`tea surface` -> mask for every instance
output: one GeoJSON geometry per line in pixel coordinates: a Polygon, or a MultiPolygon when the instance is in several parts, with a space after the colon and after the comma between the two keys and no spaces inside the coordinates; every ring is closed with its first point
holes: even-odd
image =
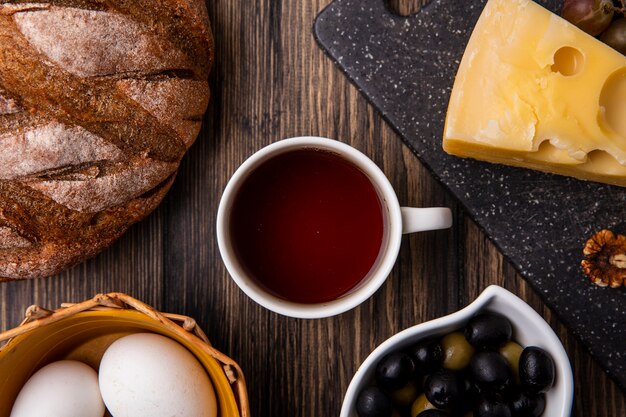
{"type": "Polygon", "coordinates": [[[230,225],[234,248],[247,271],[267,290],[284,299],[304,303],[318,303],[336,299],[360,282],[375,263],[381,247],[384,231],[382,206],[374,186],[363,172],[337,155],[320,150],[298,150],[276,156],[255,169],[243,183],[234,202],[230,225]]]}

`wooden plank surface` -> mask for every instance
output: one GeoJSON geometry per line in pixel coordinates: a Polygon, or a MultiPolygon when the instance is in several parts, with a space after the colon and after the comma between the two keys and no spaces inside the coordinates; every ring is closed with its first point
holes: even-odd
{"type": "Polygon", "coordinates": [[[544,316],[562,338],[574,367],[576,386],[575,417],[620,417],[626,415],[626,396],[599,368],[571,334],[560,323],[437,182],[430,175],[366,101],[321,52],[310,31],[315,17],[331,0],[257,0],[211,0],[209,4],[217,46],[217,64],[211,76],[213,97],[201,136],[183,162],[176,184],[158,210],[98,257],[59,276],[47,279],[0,284],[0,329],[16,326],[30,303],[54,308],[64,301],[80,301],[100,292],[120,291],[128,293],[162,310],[196,317],[216,347],[237,360],[247,376],[253,416],[317,417],[338,415],[345,390],[355,370],[375,346],[401,329],[454,311],[472,301],[488,284],[500,284],[517,294],[544,316]],[[259,148],[279,139],[299,135],[317,135],[340,139],[369,155],[390,178],[402,204],[418,206],[446,205],[455,211],[455,227],[449,231],[423,233],[404,238],[399,260],[385,285],[365,304],[338,317],[309,321],[285,318],[263,309],[248,299],[228,277],[217,250],[214,221],[221,192],[236,167],[259,148]]]}

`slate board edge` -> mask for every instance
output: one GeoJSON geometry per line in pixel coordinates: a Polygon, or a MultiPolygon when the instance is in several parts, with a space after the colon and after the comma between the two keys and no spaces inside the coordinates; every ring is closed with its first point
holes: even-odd
{"type": "MultiPolygon", "coordinates": [[[[551,311],[562,323],[566,323],[560,312],[552,307],[550,302],[546,298],[541,290],[533,281],[528,279],[522,268],[509,257],[496,240],[494,240],[480,222],[478,222],[474,215],[456,195],[453,191],[432,168],[429,163],[419,156],[418,152],[410,142],[405,139],[403,135],[389,118],[386,112],[382,111],[364,91],[342,64],[336,60],[319,37],[317,32],[318,22],[322,19],[324,14],[330,11],[334,4],[334,0],[322,10],[317,16],[313,25],[313,35],[319,47],[324,53],[333,63],[349,80],[366,100],[382,117],[388,125],[402,140],[403,144],[409,148],[413,154],[427,169],[430,173],[448,192],[464,210],[466,215],[484,232],[492,243],[507,262],[513,266],[515,270],[519,273],[551,311]]],[[[622,380],[620,376],[614,373],[599,357],[590,346],[581,336],[578,331],[569,326],[566,326],[588,353],[593,357],[595,361],[603,370],[619,387],[622,391],[626,392],[626,379],[622,380]]],[[[605,290],[611,290],[607,288],[605,290]]]]}

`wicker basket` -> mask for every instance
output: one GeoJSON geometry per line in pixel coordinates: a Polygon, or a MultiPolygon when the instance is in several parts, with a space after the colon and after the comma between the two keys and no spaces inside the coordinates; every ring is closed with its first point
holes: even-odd
{"type": "Polygon", "coordinates": [[[12,406],[21,388],[33,373],[48,363],[63,359],[79,360],[97,369],[101,358],[107,347],[120,337],[137,332],[149,332],[161,334],[179,342],[192,352],[205,368],[213,383],[218,401],[220,417],[249,417],[249,407],[244,376],[238,364],[212,347],[207,337],[193,319],[180,315],[161,313],[147,305],[125,294],[112,293],[99,295],[79,304],[63,304],[59,310],[51,311],[33,305],[27,310],[26,317],[20,326],[0,334],[0,403],[0,417],[9,417],[12,406]]]}

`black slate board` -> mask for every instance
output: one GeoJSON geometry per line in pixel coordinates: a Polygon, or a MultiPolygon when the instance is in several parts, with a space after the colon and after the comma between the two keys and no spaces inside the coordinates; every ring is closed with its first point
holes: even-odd
{"type": "MultiPolygon", "coordinates": [[[[580,270],[581,251],[589,236],[604,228],[626,234],[626,189],[558,176],[453,157],[444,153],[441,146],[444,119],[454,78],[470,34],[486,1],[434,0],[415,15],[405,18],[394,14],[387,8],[384,0],[336,0],[319,15],[315,25],[315,35],[323,48],[396,130],[411,149],[455,195],[505,255],[573,332],[577,335],[610,375],[626,389],[626,290],[602,288],[591,285],[580,270]]],[[[539,3],[554,11],[559,9],[562,1],[550,0],[539,3]]]]}

